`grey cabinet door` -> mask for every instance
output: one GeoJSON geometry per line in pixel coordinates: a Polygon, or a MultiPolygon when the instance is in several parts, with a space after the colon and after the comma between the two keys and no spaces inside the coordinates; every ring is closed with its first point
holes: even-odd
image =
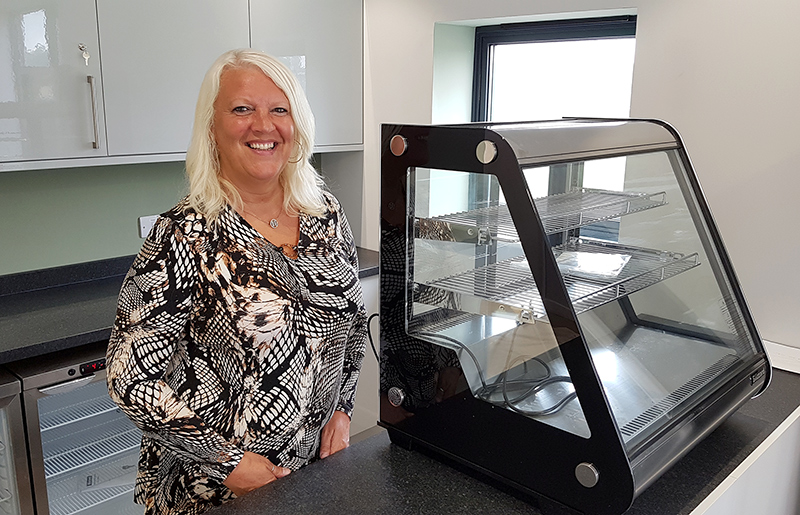
{"type": "Polygon", "coordinates": [[[198,91],[204,74],[213,61],[225,51],[249,46],[248,0],[187,0],[122,2],[111,0],[97,0],[108,132],[109,154],[115,156],[185,152],[189,143],[198,91]]]}
{"type": "Polygon", "coordinates": [[[298,0],[280,2],[275,0],[251,0],[251,39],[253,48],[263,51],[280,58],[295,72],[303,86],[316,119],[316,133],[315,150],[320,151],[346,150],[350,146],[363,144],[362,88],[362,56],[363,52],[362,0],[298,0]]]}
{"type": "Polygon", "coordinates": [[[101,156],[106,154],[99,48],[94,0],[75,0],[68,3],[56,0],[4,0],[0,5],[0,162],[6,162],[101,156]]]}

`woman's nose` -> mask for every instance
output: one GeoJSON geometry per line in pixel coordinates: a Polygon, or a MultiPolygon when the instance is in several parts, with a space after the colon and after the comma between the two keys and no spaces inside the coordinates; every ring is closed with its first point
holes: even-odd
{"type": "Polygon", "coordinates": [[[266,132],[273,130],[275,126],[270,113],[261,111],[256,111],[253,123],[253,129],[266,132]]]}

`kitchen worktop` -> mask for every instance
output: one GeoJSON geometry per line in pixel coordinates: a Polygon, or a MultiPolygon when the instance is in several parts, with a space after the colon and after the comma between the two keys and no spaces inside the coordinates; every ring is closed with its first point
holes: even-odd
{"type": "MultiPolygon", "coordinates": [[[[108,339],[114,319],[119,289],[134,256],[116,258],[15,274],[0,276],[0,364],[60,351],[91,343],[108,339]]],[[[358,248],[360,271],[359,275],[362,279],[377,274],[379,261],[377,252],[358,248]]]]}
{"type": "MultiPolygon", "coordinates": [[[[388,434],[380,428],[377,433],[328,458],[314,463],[284,478],[210,511],[209,515],[313,514],[320,513],[410,514],[517,513],[548,515],[571,515],[575,513],[559,505],[523,496],[498,483],[477,479],[475,473],[460,466],[453,467],[420,452],[407,450],[389,442],[388,434]]],[[[800,376],[775,369],[771,386],[759,397],[749,401],[637,498],[625,515],[687,515],[747,458],[800,404],[800,376]]]]}

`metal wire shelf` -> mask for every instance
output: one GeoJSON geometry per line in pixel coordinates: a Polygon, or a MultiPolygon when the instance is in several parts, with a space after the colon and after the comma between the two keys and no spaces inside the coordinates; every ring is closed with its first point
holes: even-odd
{"type": "Polygon", "coordinates": [[[60,475],[73,471],[85,466],[137,448],[141,441],[141,432],[124,416],[120,415],[118,418],[110,420],[106,423],[94,426],[75,433],[69,432],[70,427],[65,427],[64,435],[49,442],[43,442],[45,477],[49,480],[60,475]]]}
{"type": "MultiPolygon", "coordinates": [[[[577,228],[628,214],[661,206],[667,204],[665,191],[653,194],[629,192],[620,192],[583,188],[564,193],[534,199],[534,203],[541,219],[546,233],[552,234],[577,228]]],[[[431,221],[449,224],[451,234],[460,242],[460,235],[468,235],[475,239],[486,238],[482,243],[488,243],[489,236],[499,241],[518,242],[519,237],[506,204],[432,217],[431,221]]],[[[420,237],[435,239],[435,235],[422,231],[420,237]]]]}
{"type": "Polygon", "coordinates": [[[99,383],[103,389],[94,389],[84,388],[80,393],[85,397],[67,406],[60,406],[56,409],[49,411],[42,411],[40,414],[40,430],[44,432],[75,422],[86,419],[105,413],[112,412],[118,410],[117,406],[110,398],[105,387],[105,383],[99,383]]]}
{"type": "MultiPolygon", "coordinates": [[[[122,496],[132,496],[137,468],[138,450],[133,450],[125,453],[118,459],[105,463],[101,467],[88,470],[83,474],[77,473],[63,477],[48,483],[48,496],[51,515],[71,515],[77,513],[85,513],[89,510],[102,506],[107,509],[102,512],[109,513],[109,502],[122,496]]],[[[113,505],[114,513],[119,514],[119,509],[123,507],[125,503],[117,503],[113,505]]],[[[143,509],[138,506],[138,514],[142,513],[143,509]]],[[[122,510],[126,513],[131,510],[122,510]]]]}
{"type": "MultiPolygon", "coordinates": [[[[616,277],[610,277],[577,275],[561,272],[575,311],[579,314],[657,283],[699,265],[697,252],[690,255],[576,239],[553,250],[557,256],[566,251],[593,253],[623,253],[631,257],[616,277]]],[[[544,306],[524,255],[518,256],[477,269],[432,281],[422,286],[429,288],[436,288],[482,301],[490,301],[495,304],[508,305],[510,311],[514,309],[531,311],[535,318],[543,318],[545,314],[544,306]]]]}

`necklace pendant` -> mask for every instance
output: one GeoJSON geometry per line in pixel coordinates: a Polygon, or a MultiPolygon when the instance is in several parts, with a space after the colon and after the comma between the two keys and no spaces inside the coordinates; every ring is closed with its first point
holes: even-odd
{"type": "Polygon", "coordinates": [[[278,220],[273,218],[269,223],[270,227],[274,229],[276,229],[278,226],[278,220]]]}

